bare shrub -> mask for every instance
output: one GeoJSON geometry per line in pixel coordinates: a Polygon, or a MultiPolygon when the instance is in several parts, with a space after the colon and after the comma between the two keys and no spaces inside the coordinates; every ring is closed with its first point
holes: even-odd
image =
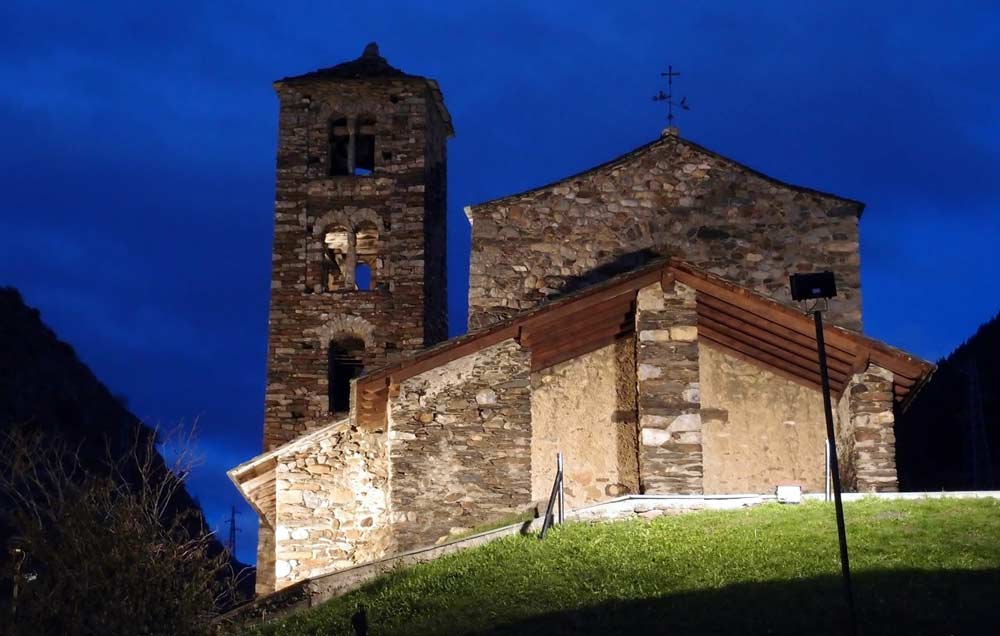
{"type": "MultiPolygon", "coordinates": [[[[229,563],[226,554],[212,549],[213,541],[197,509],[178,507],[178,495],[192,467],[190,438],[181,433],[175,460],[169,467],[156,450],[156,432],[137,427],[124,452],[113,452],[109,443],[102,461],[82,461],[80,450],[20,426],[0,434],[0,508],[23,556],[16,607],[9,607],[14,620],[4,621],[17,634],[189,636],[204,634],[220,600],[233,591],[223,583],[229,563]]],[[[12,568],[5,568],[4,576],[13,577],[12,568]]]]}

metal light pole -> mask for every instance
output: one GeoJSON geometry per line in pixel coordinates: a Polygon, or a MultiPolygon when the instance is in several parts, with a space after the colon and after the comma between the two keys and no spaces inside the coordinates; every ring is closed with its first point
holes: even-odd
{"type": "MultiPolygon", "coordinates": [[[[848,606],[852,633],[857,635],[857,620],[850,569],[846,532],[841,493],[842,493],[837,451],[822,319],[822,312],[817,303],[811,310],[815,319],[816,339],[822,392],[823,396],[834,499],[838,531],[839,547],[845,598],[848,606]]],[[[834,276],[830,271],[812,274],[798,274],[790,276],[790,282],[792,298],[797,301],[828,299],[836,296],[836,290],[834,276]]]]}
{"type": "Polygon", "coordinates": [[[564,469],[563,456],[560,451],[557,455],[557,471],[559,484],[558,501],[558,523],[561,524],[565,522],[565,507],[564,484],[564,469]]]}
{"type": "Polygon", "coordinates": [[[13,569],[12,584],[11,611],[11,618],[13,622],[17,617],[17,607],[19,594],[22,581],[22,567],[27,556],[24,550],[18,546],[13,546],[8,549],[12,560],[13,569]]]}

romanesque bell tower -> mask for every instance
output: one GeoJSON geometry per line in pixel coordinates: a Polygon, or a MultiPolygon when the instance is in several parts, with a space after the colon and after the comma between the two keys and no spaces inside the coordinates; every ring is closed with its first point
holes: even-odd
{"type": "MultiPolygon", "coordinates": [[[[437,82],[392,68],[371,43],[358,59],[274,83],[280,104],[264,438],[265,452],[343,416],[348,412],[350,380],[365,370],[447,338],[446,279],[446,141],[454,132],[437,82]]],[[[257,591],[262,594],[274,590],[274,532],[265,522],[260,525],[257,591]]]]}
{"type": "Polygon", "coordinates": [[[276,195],[264,442],[268,450],[345,414],[349,406],[349,381],[364,369],[384,364],[402,353],[420,349],[447,338],[446,287],[446,141],[454,133],[437,82],[390,67],[373,42],[358,59],[274,83],[280,102],[276,195]]]}

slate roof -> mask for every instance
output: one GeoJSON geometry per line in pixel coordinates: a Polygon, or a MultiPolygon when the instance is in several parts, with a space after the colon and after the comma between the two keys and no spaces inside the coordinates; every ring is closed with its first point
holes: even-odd
{"type": "Polygon", "coordinates": [[[319,81],[339,81],[393,79],[409,79],[424,82],[429,88],[448,131],[448,136],[455,136],[451,117],[444,103],[443,95],[437,82],[422,76],[410,74],[390,65],[380,53],[377,43],[373,42],[367,45],[360,57],[331,67],[323,68],[300,75],[286,77],[276,81],[275,85],[284,84],[291,85],[319,81]]]}
{"type": "Polygon", "coordinates": [[[368,43],[360,57],[334,66],[320,69],[300,75],[283,78],[278,81],[287,83],[297,81],[317,79],[362,79],[385,78],[405,78],[426,79],[421,77],[408,74],[390,65],[385,58],[380,55],[377,43],[368,43]]]}

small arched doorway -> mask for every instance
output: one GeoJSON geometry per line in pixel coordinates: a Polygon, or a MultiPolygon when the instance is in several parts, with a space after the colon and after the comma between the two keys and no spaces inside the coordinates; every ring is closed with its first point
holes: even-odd
{"type": "Polygon", "coordinates": [[[328,395],[329,413],[344,413],[350,410],[350,381],[359,376],[363,368],[362,360],[365,348],[364,340],[353,336],[346,336],[331,340],[328,347],[328,395]]]}

